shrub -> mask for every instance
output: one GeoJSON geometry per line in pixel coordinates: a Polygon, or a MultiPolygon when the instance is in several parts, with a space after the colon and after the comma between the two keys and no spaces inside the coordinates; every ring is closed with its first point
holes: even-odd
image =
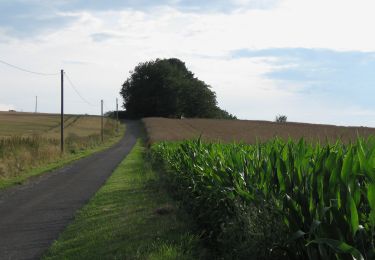
{"type": "Polygon", "coordinates": [[[287,116],[283,115],[278,115],[277,117],[276,115],[275,122],[280,123],[286,123],[287,121],[287,116]]]}

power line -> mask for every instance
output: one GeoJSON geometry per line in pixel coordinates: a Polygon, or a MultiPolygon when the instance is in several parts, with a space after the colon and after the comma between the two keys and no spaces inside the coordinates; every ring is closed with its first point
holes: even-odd
{"type": "Polygon", "coordinates": [[[78,90],[75,86],[72,81],[66,73],[65,71],[64,74],[66,77],[69,83],[73,89],[76,93],[82,100],[83,101],[87,104],[94,107],[97,107],[97,105],[94,105],[87,100],[80,94],[78,90]]]}
{"type": "Polygon", "coordinates": [[[5,61],[0,59],[0,63],[4,64],[11,67],[19,70],[25,72],[38,75],[45,76],[55,76],[59,74],[60,73],[47,73],[37,72],[26,69],[20,67],[9,63],[5,61]]]}
{"type": "Polygon", "coordinates": [[[104,107],[107,111],[111,111],[112,110],[108,108],[104,102],[104,107]]]}
{"type": "MultiPolygon", "coordinates": [[[[0,59],[0,63],[21,71],[25,72],[42,76],[55,76],[61,74],[59,73],[50,73],[38,72],[26,69],[12,64],[0,59]]],[[[80,98],[83,102],[89,105],[94,107],[98,107],[98,105],[95,105],[90,102],[82,96],[75,85],[69,77],[65,72],[63,72],[66,77],[69,84],[80,98]]]]}

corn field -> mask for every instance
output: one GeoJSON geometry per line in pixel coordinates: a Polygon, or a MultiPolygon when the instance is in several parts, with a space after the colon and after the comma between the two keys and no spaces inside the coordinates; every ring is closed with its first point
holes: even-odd
{"type": "MultiPolygon", "coordinates": [[[[167,171],[167,178],[175,186],[175,191],[197,218],[208,239],[225,248],[225,242],[232,242],[235,246],[250,238],[243,234],[233,234],[247,231],[242,223],[257,221],[253,214],[264,213],[260,219],[271,218],[264,226],[271,225],[273,220],[276,224],[269,233],[276,238],[265,239],[265,250],[259,258],[316,259],[375,259],[374,241],[375,215],[375,138],[359,139],[355,143],[349,144],[337,143],[324,145],[308,143],[302,139],[298,142],[276,139],[254,145],[236,144],[204,143],[200,140],[175,143],[159,143],[152,146],[152,154],[156,161],[161,162],[167,171]],[[239,228],[233,230],[233,225],[243,225],[239,228]],[[226,240],[222,237],[231,238],[226,240]],[[243,216],[247,218],[245,222],[243,216]]],[[[242,250],[246,254],[252,254],[243,247],[231,252],[232,256],[238,254],[242,250]]],[[[256,240],[254,235],[249,239],[256,240]]]]}

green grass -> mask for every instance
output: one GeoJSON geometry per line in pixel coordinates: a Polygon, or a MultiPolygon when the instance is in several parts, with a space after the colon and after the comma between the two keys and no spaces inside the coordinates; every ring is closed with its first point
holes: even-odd
{"type": "Polygon", "coordinates": [[[75,219],[53,244],[44,257],[44,259],[197,259],[198,238],[190,233],[191,227],[186,215],[179,211],[173,201],[166,193],[158,177],[144,158],[145,149],[139,140],[132,151],[119,166],[105,184],[84,208],[77,213],[75,219]],[[163,210],[168,212],[165,214],[156,213],[163,210]]]}
{"type": "Polygon", "coordinates": [[[119,133],[112,136],[105,140],[103,144],[99,144],[93,147],[75,152],[76,153],[66,153],[61,157],[52,161],[52,162],[45,163],[40,166],[31,168],[21,172],[21,173],[14,176],[4,177],[0,178],[0,190],[8,188],[12,186],[22,184],[32,177],[35,177],[42,174],[62,167],[72,162],[109,148],[119,141],[123,137],[125,130],[125,126],[121,125],[119,133]]]}

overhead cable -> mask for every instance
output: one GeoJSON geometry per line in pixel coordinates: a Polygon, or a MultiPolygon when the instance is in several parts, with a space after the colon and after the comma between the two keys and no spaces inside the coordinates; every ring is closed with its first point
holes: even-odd
{"type": "Polygon", "coordinates": [[[0,63],[4,64],[18,70],[29,73],[38,75],[43,76],[55,76],[60,74],[58,73],[48,73],[38,72],[26,69],[23,68],[9,63],[5,61],[0,59],[0,63]]]}
{"type": "Polygon", "coordinates": [[[99,105],[95,105],[93,104],[83,97],[75,86],[72,81],[66,73],[65,71],[64,74],[70,85],[76,93],[81,99],[83,101],[87,104],[94,107],[96,107],[99,105]]]}

